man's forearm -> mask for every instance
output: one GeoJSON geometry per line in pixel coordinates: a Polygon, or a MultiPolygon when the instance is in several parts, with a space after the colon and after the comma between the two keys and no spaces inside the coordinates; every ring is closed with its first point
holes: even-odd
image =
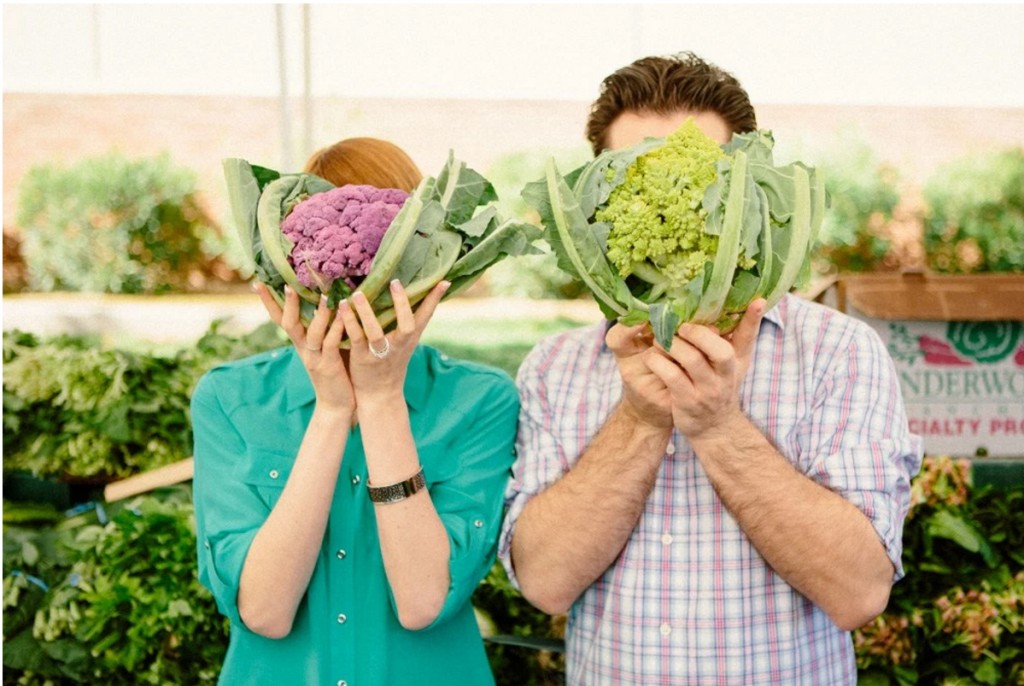
{"type": "Polygon", "coordinates": [[[866,516],[850,502],[800,473],[781,455],[746,417],[739,416],[729,422],[728,429],[691,443],[717,493],[755,547],[773,569],[792,586],[825,611],[841,629],[851,630],[870,620],[884,609],[892,583],[893,568],[881,542],[866,516]]]}
{"type": "Polygon", "coordinates": [[[586,588],[605,572],[621,551],[638,521],[657,476],[671,430],[639,422],[620,404],[573,468],[555,484],[531,500],[518,519],[512,542],[512,561],[524,596],[539,608],[552,614],[564,613],[586,588]]]}

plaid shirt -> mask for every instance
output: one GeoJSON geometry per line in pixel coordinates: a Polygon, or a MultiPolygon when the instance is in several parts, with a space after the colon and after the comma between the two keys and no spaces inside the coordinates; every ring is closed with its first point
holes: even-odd
{"type": "MultiPolygon", "coordinates": [[[[567,632],[567,684],[654,685],[856,684],[856,669],[851,634],[838,629],[824,612],[783,581],[764,561],[722,503],[684,437],[674,432],[643,512],[627,544],[610,568],[578,599],[569,612],[567,632]]],[[[753,362],[740,388],[741,404],[748,417],[801,473],[852,502],[869,518],[901,578],[902,526],[909,505],[910,481],[922,461],[920,439],[910,433],[894,367],[877,334],[865,324],[827,308],[788,296],[763,320],[753,362]]],[[[604,323],[564,333],[542,341],[524,361],[518,376],[521,399],[517,460],[506,497],[508,508],[498,552],[513,583],[517,584],[510,560],[511,535],[525,504],[569,471],[621,398],[622,383],[613,355],[604,344],[604,323]]]]}

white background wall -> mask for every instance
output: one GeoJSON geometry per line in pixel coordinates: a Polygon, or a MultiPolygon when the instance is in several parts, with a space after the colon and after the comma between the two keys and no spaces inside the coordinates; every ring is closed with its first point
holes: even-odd
{"type": "MultiPolygon", "coordinates": [[[[601,77],[638,56],[689,49],[736,72],[756,103],[1008,107],[1024,107],[1024,5],[908,4],[565,4],[311,4],[312,89],[316,96],[592,100],[601,77]]],[[[3,9],[3,86],[7,92],[140,93],[275,95],[279,92],[275,7],[270,4],[191,4],[167,5],[116,4],[6,4],[3,9]]],[[[302,6],[284,5],[286,58],[291,94],[299,94],[302,83],[302,6]]]]}

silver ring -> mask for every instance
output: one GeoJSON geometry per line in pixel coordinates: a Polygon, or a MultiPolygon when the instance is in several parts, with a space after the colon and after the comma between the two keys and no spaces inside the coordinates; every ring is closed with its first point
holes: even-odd
{"type": "Polygon", "coordinates": [[[368,343],[369,352],[377,359],[383,359],[387,357],[391,351],[391,347],[389,339],[385,336],[383,349],[378,351],[372,345],[368,343]]]}

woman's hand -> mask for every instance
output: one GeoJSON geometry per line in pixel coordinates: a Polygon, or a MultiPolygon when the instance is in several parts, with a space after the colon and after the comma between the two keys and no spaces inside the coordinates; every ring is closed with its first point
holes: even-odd
{"type": "Polygon", "coordinates": [[[298,293],[285,285],[285,301],[283,310],[278,304],[264,284],[258,283],[253,286],[272,320],[282,328],[291,340],[308,373],[314,388],[318,409],[353,414],[355,407],[355,394],[339,350],[340,343],[346,328],[346,321],[340,315],[331,320],[331,313],[326,304],[326,297],[322,297],[314,317],[307,328],[303,327],[300,318],[300,305],[298,293]]]}
{"type": "Polygon", "coordinates": [[[349,371],[353,386],[360,403],[379,400],[391,400],[404,397],[404,383],[409,360],[422,334],[450,283],[444,280],[436,285],[421,303],[417,311],[413,314],[406,292],[398,280],[393,280],[390,285],[398,327],[386,336],[370,304],[361,292],[357,292],[351,297],[352,305],[344,300],[339,307],[337,319],[342,320],[351,342],[349,371]]]}

